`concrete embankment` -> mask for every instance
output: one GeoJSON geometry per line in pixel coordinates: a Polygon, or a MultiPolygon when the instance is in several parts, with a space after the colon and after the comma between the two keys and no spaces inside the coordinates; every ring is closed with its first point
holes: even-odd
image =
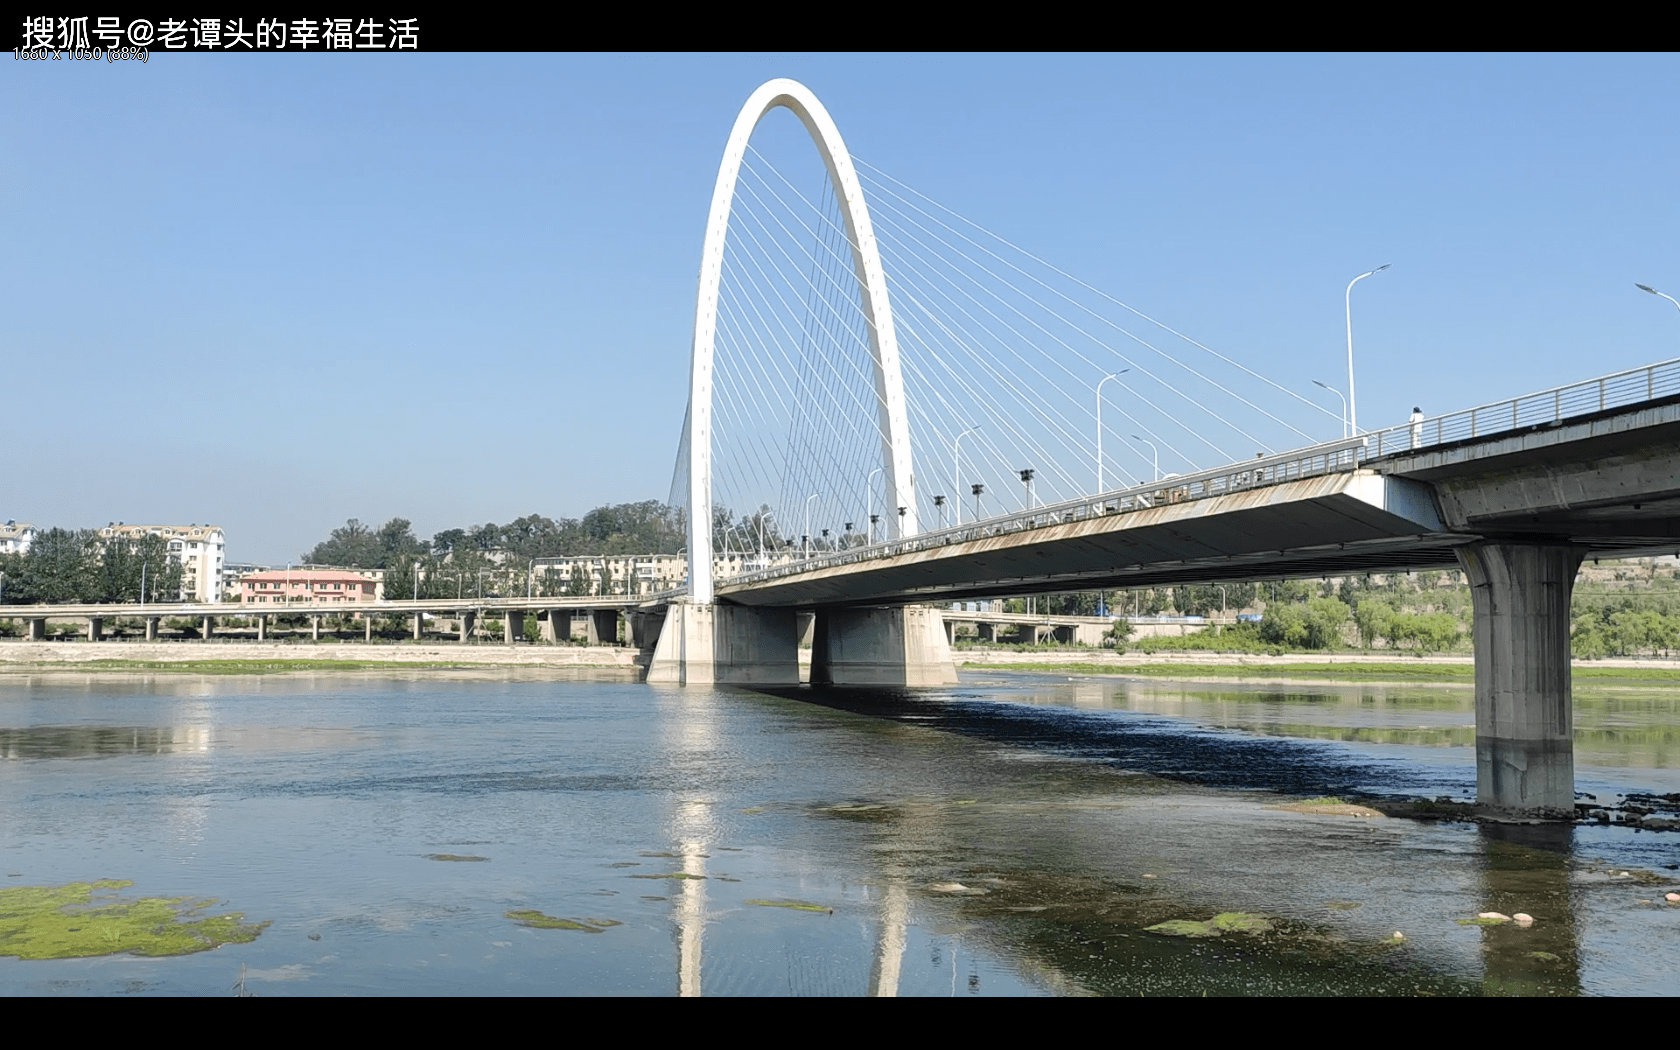
{"type": "Polygon", "coordinates": [[[212,640],[208,642],[43,642],[9,641],[0,644],[0,671],[82,664],[153,664],[237,661],[287,663],[308,661],[443,665],[508,665],[636,668],[635,649],[601,646],[462,644],[351,643],[325,644],[212,640]]]}

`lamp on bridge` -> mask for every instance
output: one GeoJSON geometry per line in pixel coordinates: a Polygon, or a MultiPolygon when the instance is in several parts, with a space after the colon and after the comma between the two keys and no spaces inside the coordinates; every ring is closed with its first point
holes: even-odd
{"type": "Polygon", "coordinates": [[[940,526],[942,530],[945,526],[945,514],[944,510],[946,498],[944,495],[934,495],[934,504],[939,514],[940,526]]]}
{"type": "Polygon", "coordinates": [[[1032,483],[1035,474],[1035,470],[1031,468],[1026,468],[1019,471],[1019,475],[1021,479],[1026,487],[1027,497],[1027,509],[1032,510],[1036,505],[1033,493],[1033,487],[1032,483]]]}
{"type": "Polygon", "coordinates": [[[1384,264],[1372,270],[1361,274],[1352,279],[1347,286],[1345,297],[1348,379],[1347,403],[1348,413],[1348,436],[1358,435],[1353,362],[1353,344],[1351,326],[1351,290],[1358,281],[1388,269],[1392,264],[1384,264]]]}
{"type": "Polygon", "coordinates": [[[870,526],[867,539],[869,544],[873,544],[873,531],[876,524],[877,526],[879,515],[872,513],[869,516],[869,522],[870,526]]]}
{"type": "Polygon", "coordinates": [[[977,521],[980,517],[980,498],[985,488],[984,483],[973,483],[971,487],[975,503],[975,515],[977,521]]]}
{"type": "Polygon", "coordinates": [[[1636,288],[1651,294],[1667,299],[1680,310],[1680,300],[1676,300],[1674,297],[1659,291],[1648,285],[1636,283],[1636,288]]]}
{"type": "Polygon", "coordinates": [[[1341,420],[1342,426],[1342,437],[1348,437],[1347,399],[1338,389],[1314,378],[1311,383],[1337,395],[1341,402],[1342,406],[1341,420]]]}

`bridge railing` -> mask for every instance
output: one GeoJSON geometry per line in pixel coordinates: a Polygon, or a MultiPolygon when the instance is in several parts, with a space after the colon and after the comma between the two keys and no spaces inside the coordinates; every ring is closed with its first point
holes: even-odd
{"type": "Polygon", "coordinates": [[[974,523],[925,532],[906,539],[885,541],[730,577],[724,584],[750,583],[962,543],[980,541],[1034,529],[1126,513],[1269,486],[1292,480],[1356,469],[1366,446],[1365,438],[1347,438],[1194,473],[1170,476],[1153,482],[986,519],[974,523]]]}
{"type": "Polygon", "coordinates": [[[1680,394],[1680,358],[1436,416],[1367,433],[1366,458],[1375,458],[1546,424],[1680,394]]]}

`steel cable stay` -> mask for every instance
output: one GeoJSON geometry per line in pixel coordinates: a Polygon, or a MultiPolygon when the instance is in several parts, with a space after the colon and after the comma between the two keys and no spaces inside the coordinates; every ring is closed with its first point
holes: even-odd
{"type": "MultiPolygon", "coordinates": [[[[957,212],[854,155],[854,164],[867,168],[881,180],[897,185],[1041,266],[1253,377],[1310,408],[1340,421],[1340,417],[1322,405],[1258,372],[1062,269],[957,212]]],[[[1109,318],[1093,310],[965,235],[961,231],[915,205],[874,178],[869,179],[877,187],[878,195],[872,198],[880,202],[883,196],[900,201],[907,207],[937,223],[1018,272],[1117,330],[1124,330],[1109,318]]]]}

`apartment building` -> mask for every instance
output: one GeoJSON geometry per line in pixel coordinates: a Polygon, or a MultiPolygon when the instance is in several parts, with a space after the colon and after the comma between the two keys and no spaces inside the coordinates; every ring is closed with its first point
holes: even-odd
{"type": "Polygon", "coordinates": [[[352,603],[377,601],[378,584],[370,575],[346,569],[288,569],[253,572],[239,579],[239,600],[241,604],[280,604],[298,602],[330,603],[339,602],[352,603]]]}
{"type": "Polygon", "coordinates": [[[0,528],[0,555],[11,554],[21,555],[27,553],[39,531],[31,523],[8,520],[0,528]]]}
{"type": "Polygon", "coordinates": [[[181,597],[184,601],[214,603],[222,601],[221,585],[225,548],[224,532],[219,526],[193,524],[185,526],[175,525],[128,524],[118,522],[101,529],[98,534],[105,539],[123,537],[136,540],[152,534],[166,539],[170,554],[179,559],[183,570],[181,597]]]}

